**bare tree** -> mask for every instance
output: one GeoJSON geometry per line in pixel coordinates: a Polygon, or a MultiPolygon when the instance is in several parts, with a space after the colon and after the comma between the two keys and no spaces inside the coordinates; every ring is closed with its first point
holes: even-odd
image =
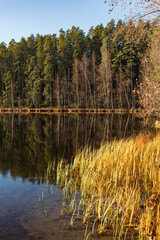
{"type": "Polygon", "coordinates": [[[97,78],[97,68],[96,63],[95,52],[93,51],[91,58],[91,75],[92,83],[91,81],[93,88],[93,105],[95,108],[98,104],[97,97],[97,80],[96,82],[97,78]]]}
{"type": "Polygon", "coordinates": [[[81,81],[83,80],[85,88],[84,87],[84,92],[85,96],[84,97],[84,102],[85,100],[84,105],[88,108],[90,106],[94,107],[93,106],[93,99],[91,87],[90,76],[91,75],[89,69],[89,61],[87,57],[87,54],[84,52],[81,62],[80,66],[81,66],[80,70],[81,70],[82,77],[81,81]]]}
{"type": "Polygon", "coordinates": [[[133,18],[136,19],[140,17],[144,17],[149,16],[155,14],[159,14],[160,12],[160,0],[136,0],[138,1],[132,0],[106,0],[105,2],[109,7],[109,13],[111,13],[114,9],[116,6],[121,5],[122,8],[124,9],[129,7],[133,18]]]}
{"type": "Polygon", "coordinates": [[[113,108],[112,85],[112,79],[111,62],[110,52],[108,48],[107,49],[107,44],[104,40],[104,43],[101,49],[102,55],[102,60],[99,68],[100,80],[100,88],[101,86],[100,93],[101,91],[100,95],[103,103],[104,103],[104,107],[109,108],[113,108]]]}

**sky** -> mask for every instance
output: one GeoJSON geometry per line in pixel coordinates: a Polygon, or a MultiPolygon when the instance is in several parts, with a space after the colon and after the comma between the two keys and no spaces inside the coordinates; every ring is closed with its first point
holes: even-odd
{"type": "Polygon", "coordinates": [[[114,10],[112,14],[108,15],[108,5],[104,3],[104,0],[0,0],[0,42],[4,42],[8,44],[12,38],[13,39],[18,42],[20,41],[21,37],[27,38],[32,34],[36,35],[38,33],[41,35],[50,34],[54,33],[58,35],[61,28],[66,31],[67,29],[71,29],[72,25],[80,27],[86,34],[92,25],[94,27],[97,25],[102,23],[105,27],[112,18],[113,18],[117,21],[124,18],[121,10],[117,8],[114,10]]]}

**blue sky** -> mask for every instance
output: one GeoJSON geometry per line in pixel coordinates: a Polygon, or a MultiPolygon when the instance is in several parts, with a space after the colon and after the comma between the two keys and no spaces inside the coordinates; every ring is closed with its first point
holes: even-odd
{"type": "Polygon", "coordinates": [[[124,19],[122,13],[118,7],[113,13],[109,15],[108,12],[107,4],[104,4],[104,0],[0,0],[0,42],[4,41],[7,45],[12,38],[19,42],[22,36],[26,38],[32,34],[36,35],[38,33],[43,35],[47,34],[51,34],[56,33],[57,35],[62,27],[65,30],[70,29],[73,25],[78,26],[86,32],[87,32],[91,26],[95,26],[102,23],[105,26],[113,17],[116,21],[120,18],[124,19]]]}

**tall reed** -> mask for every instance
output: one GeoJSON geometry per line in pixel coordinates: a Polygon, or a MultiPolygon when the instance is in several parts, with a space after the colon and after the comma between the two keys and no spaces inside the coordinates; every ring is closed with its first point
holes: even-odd
{"type": "Polygon", "coordinates": [[[78,154],[74,159],[73,164],[67,164],[65,160],[61,160],[57,168],[57,184],[64,189],[65,198],[70,201],[69,211],[72,213],[72,225],[76,218],[82,218],[84,224],[92,220],[94,232],[96,226],[99,234],[106,232],[112,227],[115,239],[119,238],[125,239],[128,231],[135,231],[139,232],[139,239],[160,239],[160,135],[151,138],[149,135],[140,134],[127,140],[114,141],[110,143],[103,144],[99,150],[93,151],[89,149],[78,154]],[[80,198],[77,203],[76,195],[80,188],[80,198]]]}

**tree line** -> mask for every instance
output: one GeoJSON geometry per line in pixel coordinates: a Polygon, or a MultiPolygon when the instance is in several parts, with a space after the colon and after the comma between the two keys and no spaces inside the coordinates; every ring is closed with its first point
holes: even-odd
{"type": "Polygon", "coordinates": [[[74,26],[66,31],[60,29],[58,37],[56,34],[43,36],[38,34],[36,36],[32,35],[26,39],[22,37],[20,42],[16,42],[13,38],[7,46],[4,42],[0,43],[0,106],[9,107],[45,107],[100,108],[133,108],[137,106],[137,101],[138,97],[135,93],[136,86],[140,84],[141,80],[141,66],[145,55],[146,56],[153,33],[154,23],[147,21],[139,20],[136,25],[131,21],[125,23],[120,20],[116,23],[113,19],[105,27],[101,24],[91,28],[86,35],[81,28],[74,26]]]}

